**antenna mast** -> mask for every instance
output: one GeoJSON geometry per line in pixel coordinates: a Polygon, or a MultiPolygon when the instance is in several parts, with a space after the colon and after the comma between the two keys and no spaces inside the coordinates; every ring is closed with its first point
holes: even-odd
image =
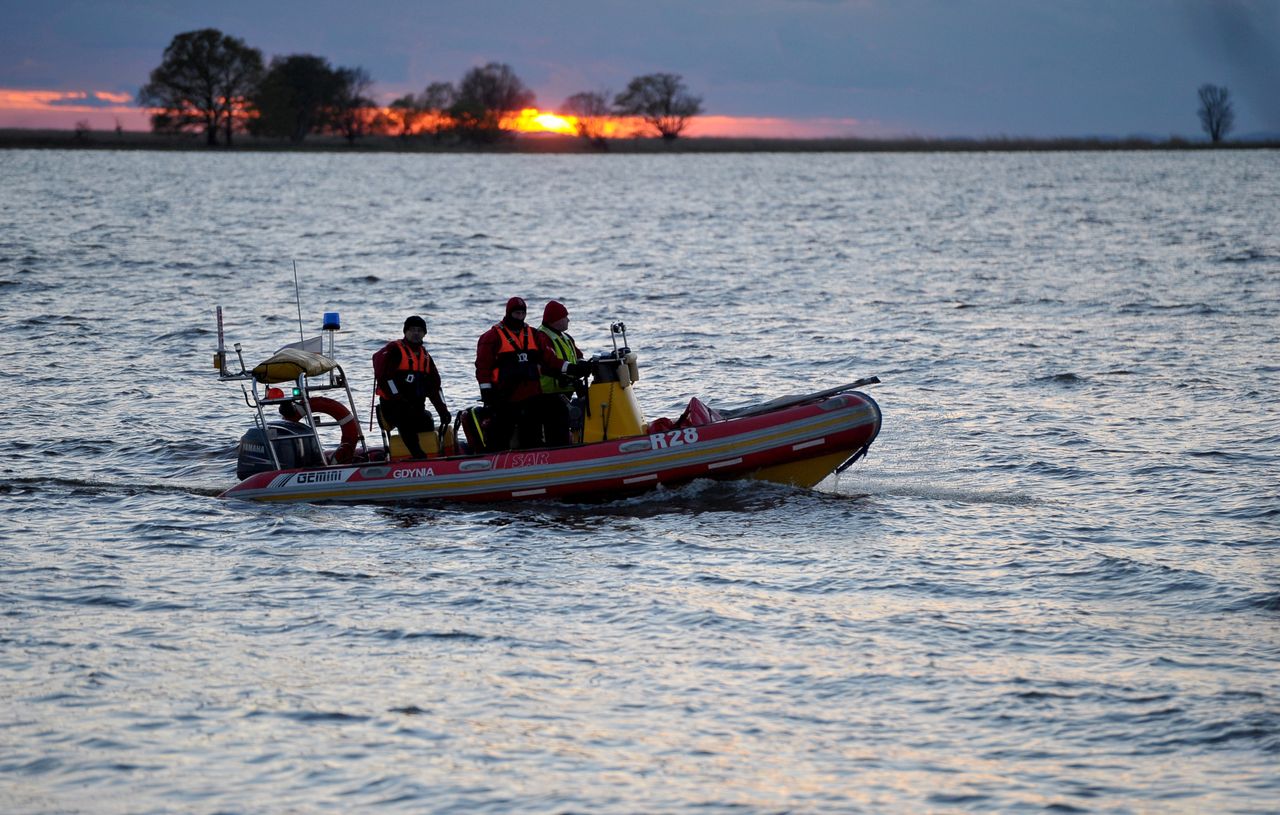
{"type": "Polygon", "coordinates": [[[298,317],[298,326],[300,342],[305,342],[303,331],[303,325],[300,301],[300,295],[297,272],[296,259],[293,262],[293,271],[295,287],[295,300],[297,305],[298,317]]]}

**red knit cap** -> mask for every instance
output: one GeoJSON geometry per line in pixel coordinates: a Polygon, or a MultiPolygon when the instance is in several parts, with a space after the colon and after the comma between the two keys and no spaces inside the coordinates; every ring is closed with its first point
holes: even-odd
{"type": "Polygon", "coordinates": [[[547,303],[544,309],[542,323],[549,326],[562,319],[568,316],[568,310],[562,303],[552,300],[547,303]]]}
{"type": "Polygon", "coordinates": [[[519,297],[511,297],[506,304],[506,315],[510,316],[513,311],[518,309],[523,310],[528,310],[525,301],[519,297]]]}

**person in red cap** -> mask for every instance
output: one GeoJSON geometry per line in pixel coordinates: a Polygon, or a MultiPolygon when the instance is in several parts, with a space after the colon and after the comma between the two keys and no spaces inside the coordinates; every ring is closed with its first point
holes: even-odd
{"type": "Polygon", "coordinates": [[[537,332],[525,322],[527,307],[523,298],[513,297],[507,303],[504,319],[495,324],[479,338],[477,345],[476,370],[482,401],[493,413],[488,452],[508,449],[513,431],[517,434],[517,448],[542,447],[541,384],[543,371],[566,373],[568,363],[558,359],[547,343],[538,341],[537,332]]]}
{"type": "Polygon", "coordinates": [[[401,436],[413,459],[427,458],[418,440],[418,432],[428,432],[434,429],[433,419],[424,407],[428,398],[439,414],[441,425],[447,428],[451,417],[443,399],[440,376],[430,354],[426,351],[423,343],[426,331],[425,319],[414,314],[405,320],[403,328],[403,339],[392,341],[374,354],[373,361],[377,395],[382,416],[388,424],[400,430],[401,436]]]}
{"type": "Polygon", "coordinates": [[[544,308],[539,340],[548,346],[562,364],[561,370],[543,374],[541,378],[541,416],[545,440],[548,446],[563,446],[571,443],[571,429],[573,421],[569,398],[576,388],[578,378],[589,372],[591,365],[583,361],[583,357],[574,340],[567,332],[569,321],[569,311],[560,301],[550,300],[544,308]]]}

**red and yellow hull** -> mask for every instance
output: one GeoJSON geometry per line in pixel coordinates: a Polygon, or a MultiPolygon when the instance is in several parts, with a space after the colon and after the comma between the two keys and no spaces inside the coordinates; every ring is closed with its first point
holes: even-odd
{"type": "Polygon", "coordinates": [[[344,465],[259,473],[228,490],[221,497],[263,501],[340,501],[357,502],[447,500],[500,501],[542,498],[608,497],[644,491],[660,485],[675,486],[700,478],[725,479],[752,478],[810,488],[873,443],[881,427],[881,412],[875,401],[862,392],[851,391],[772,411],[690,427],[570,447],[514,451],[483,455],[457,456],[417,461],[344,465]]]}

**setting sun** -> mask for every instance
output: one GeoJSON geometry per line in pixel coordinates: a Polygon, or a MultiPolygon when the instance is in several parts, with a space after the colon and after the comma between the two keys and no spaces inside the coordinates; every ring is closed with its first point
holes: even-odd
{"type": "Polygon", "coordinates": [[[562,133],[574,133],[576,126],[576,118],[572,117],[567,118],[551,113],[542,113],[535,117],[535,122],[545,130],[562,133]]]}
{"type": "MultiPolygon", "coordinates": [[[[560,114],[535,108],[526,108],[516,113],[509,114],[503,117],[501,124],[504,129],[522,133],[555,133],[569,135],[579,135],[581,121],[578,116],[560,114]]],[[[608,138],[620,137],[640,129],[641,123],[633,117],[603,116],[594,118],[589,122],[588,133],[608,138]]]]}
{"type": "Polygon", "coordinates": [[[546,132],[567,134],[571,135],[576,134],[577,121],[576,117],[559,115],[554,113],[541,111],[536,108],[525,108],[517,113],[503,118],[502,126],[506,129],[522,132],[546,132]]]}

